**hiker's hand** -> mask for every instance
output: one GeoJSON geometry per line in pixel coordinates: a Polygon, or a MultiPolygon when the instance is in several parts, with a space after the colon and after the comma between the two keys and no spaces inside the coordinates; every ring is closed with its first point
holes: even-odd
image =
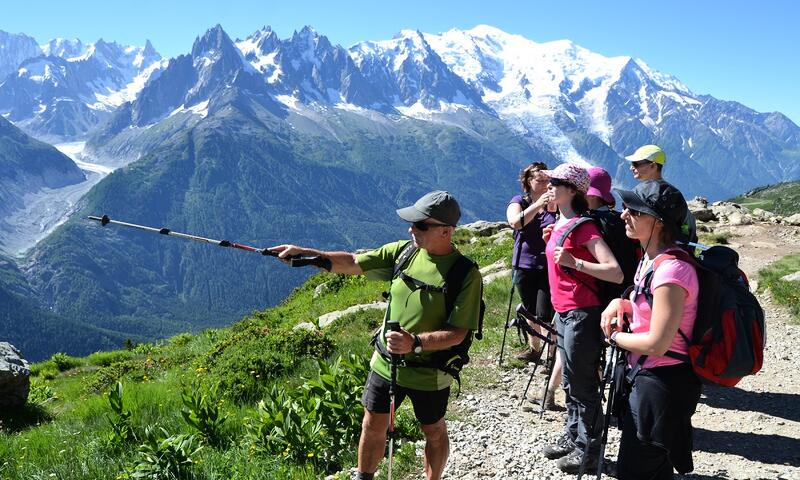
{"type": "Polygon", "coordinates": [[[542,237],[546,244],[549,240],[551,235],[554,228],[554,224],[551,224],[546,226],[543,230],[542,237]]]}
{"type": "Polygon", "coordinates": [[[550,202],[554,199],[554,195],[551,191],[547,191],[541,195],[535,202],[535,204],[538,208],[542,208],[544,207],[550,202]]]}
{"type": "Polygon", "coordinates": [[[279,253],[278,258],[287,264],[290,264],[289,256],[290,257],[304,253],[305,249],[294,245],[284,244],[268,248],[270,251],[279,253]]]}
{"type": "Polygon", "coordinates": [[[570,253],[563,247],[559,246],[554,248],[554,262],[565,267],[572,268],[574,269],[576,266],[576,261],[574,256],[570,253]]]}
{"type": "Polygon", "coordinates": [[[414,339],[413,335],[406,331],[401,329],[399,332],[387,331],[385,335],[387,350],[392,354],[399,355],[409,353],[412,351],[414,339]]]}
{"type": "Polygon", "coordinates": [[[627,309],[631,309],[629,300],[623,299],[613,299],[601,314],[601,319],[600,326],[606,338],[608,338],[615,331],[623,331],[625,326],[624,322],[628,313],[627,309]]]}

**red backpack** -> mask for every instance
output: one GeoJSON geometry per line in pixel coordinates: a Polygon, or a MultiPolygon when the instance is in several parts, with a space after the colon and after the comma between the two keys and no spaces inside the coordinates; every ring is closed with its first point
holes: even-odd
{"type": "Polygon", "coordinates": [[[706,382],[730,387],[734,386],[745,376],[757,373],[762,367],[766,335],[764,312],[754,295],[750,292],[748,278],[738,267],[739,256],[733,249],[722,246],[713,246],[704,251],[696,258],[682,250],[674,250],[658,256],[646,273],[643,286],[634,292],[643,294],[652,309],[652,294],[650,287],[654,271],[663,261],[676,258],[693,264],[696,269],[700,286],[697,315],[691,337],[679,330],[680,334],[689,346],[688,356],[668,351],[667,356],[691,363],[696,374],[706,382]]]}

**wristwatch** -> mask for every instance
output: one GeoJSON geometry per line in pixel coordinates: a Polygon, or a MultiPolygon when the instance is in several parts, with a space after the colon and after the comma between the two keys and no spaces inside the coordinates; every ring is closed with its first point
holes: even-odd
{"type": "Polygon", "coordinates": [[[579,259],[576,259],[575,264],[575,270],[580,271],[582,271],[583,267],[583,260],[579,259]]]}
{"type": "Polygon", "coordinates": [[[608,340],[610,345],[614,347],[617,347],[618,345],[616,341],[616,336],[617,336],[619,332],[617,331],[616,331],[612,333],[608,340]]]}
{"type": "Polygon", "coordinates": [[[422,343],[421,339],[418,335],[414,334],[414,340],[412,348],[413,352],[417,355],[421,354],[423,349],[422,347],[422,343]]]}

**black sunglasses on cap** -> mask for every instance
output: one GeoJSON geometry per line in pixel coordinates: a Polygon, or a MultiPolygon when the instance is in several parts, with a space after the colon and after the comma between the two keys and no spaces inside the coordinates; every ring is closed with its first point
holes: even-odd
{"type": "Polygon", "coordinates": [[[426,231],[431,228],[444,227],[448,227],[451,225],[436,223],[426,223],[422,221],[412,223],[413,227],[420,231],[426,231]]]}

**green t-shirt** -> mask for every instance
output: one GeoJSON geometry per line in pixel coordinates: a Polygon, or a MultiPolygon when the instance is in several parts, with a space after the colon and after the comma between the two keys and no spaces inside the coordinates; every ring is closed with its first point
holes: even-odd
{"type": "MultiPolygon", "coordinates": [[[[473,330],[478,329],[478,321],[482,281],[478,269],[471,269],[464,281],[450,316],[446,318],[445,296],[440,292],[426,292],[399,278],[393,280],[390,287],[391,302],[387,311],[379,341],[385,344],[386,321],[390,319],[398,321],[404,330],[417,334],[444,329],[445,325],[473,330]]],[[[425,250],[419,248],[406,265],[404,273],[424,283],[435,286],[443,286],[448,271],[461,254],[457,251],[444,255],[431,255],[425,250]]],[[[357,256],[357,262],[369,280],[391,280],[395,263],[408,241],[398,241],[357,256]]],[[[449,387],[452,382],[451,376],[435,368],[400,367],[397,376],[397,383],[403,387],[426,391],[435,391],[449,387]]],[[[390,379],[390,363],[375,351],[371,360],[371,369],[386,379],[390,379]]],[[[433,352],[423,351],[422,361],[433,352]]],[[[410,356],[417,357],[412,352],[410,356]]]]}

